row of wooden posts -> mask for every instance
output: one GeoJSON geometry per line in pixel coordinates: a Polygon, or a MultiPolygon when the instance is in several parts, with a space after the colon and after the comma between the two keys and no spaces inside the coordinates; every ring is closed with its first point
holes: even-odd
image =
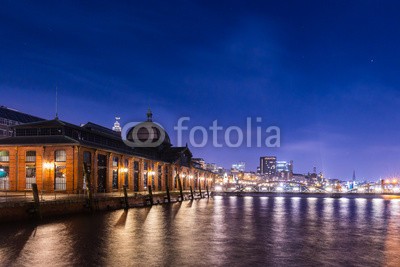
{"type": "MultiPolygon", "coordinates": [[[[182,201],[184,200],[183,189],[181,181],[178,174],[177,177],[180,195],[178,199],[178,201],[182,201]]],[[[151,184],[148,188],[148,197],[146,198],[146,202],[149,201],[150,205],[154,205],[154,202],[151,184]]],[[[167,196],[163,199],[167,201],[167,203],[171,203],[170,191],[169,190],[168,184],[166,181],[166,192],[167,196]]],[[[127,210],[129,207],[128,203],[127,188],[125,185],[123,188],[124,191],[125,207],[127,210]]],[[[195,199],[193,189],[191,185],[190,187],[190,199],[193,200],[195,199]]],[[[208,199],[210,196],[208,185],[206,185],[206,192],[208,199]]],[[[200,198],[204,198],[201,191],[201,187],[199,187],[199,192],[200,198]]]]}
{"type": "MultiPolygon", "coordinates": [[[[38,218],[42,218],[40,210],[40,206],[39,193],[38,188],[36,183],[32,184],[32,189],[34,200],[34,211],[38,218]]],[[[83,168],[85,181],[88,188],[92,188],[92,185],[90,177],[90,170],[85,162],[83,168]]],[[[93,194],[92,190],[87,190],[87,196],[88,206],[93,212],[94,206],[93,194]]],[[[148,196],[145,200],[150,202],[150,205],[154,205],[153,194],[151,184],[148,188],[148,196]]],[[[129,209],[129,203],[128,199],[127,186],[123,186],[124,198],[125,209],[129,209]]],[[[178,201],[183,201],[184,199],[182,184],[178,174],[177,176],[180,195],[178,201]]],[[[168,181],[166,181],[166,195],[165,200],[167,203],[171,203],[171,197],[168,184],[168,181]]],[[[195,200],[193,189],[190,185],[190,196],[191,200],[195,200]]],[[[206,186],[206,194],[209,199],[210,196],[209,188],[207,184],[206,186]]],[[[199,187],[199,192],[200,198],[203,198],[203,195],[201,191],[201,187],[199,187]]]]}

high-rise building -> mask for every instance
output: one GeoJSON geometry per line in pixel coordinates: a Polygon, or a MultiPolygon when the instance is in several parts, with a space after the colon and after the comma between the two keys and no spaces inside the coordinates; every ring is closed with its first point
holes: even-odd
{"type": "Polygon", "coordinates": [[[276,171],[279,172],[289,172],[289,163],[286,161],[277,161],[276,164],[276,171]]]}
{"type": "Polygon", "coordinates": [[[243,172],[245,171],[245,162],[238,162],[240,163],[232,164],[232,170],[235,170],[243,172]]]}
{"type": "Polygon", "coordinates": [[[263,156],[265,157],[260,157],[260,172],[261,174],[265,174],[271,176],[275,176],[276,174],[277,161],[275,156],[263,156]]]}

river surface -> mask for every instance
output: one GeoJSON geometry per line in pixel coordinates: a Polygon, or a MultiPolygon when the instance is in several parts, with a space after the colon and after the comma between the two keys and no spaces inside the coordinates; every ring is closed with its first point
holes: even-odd
{"type": "Polygon", "coordinates": [[[97,213],[93,215],[78,215],[47,220],[38,224],[30,223],[17,223],[0,225],[0,266],[198,266],[400,266],[400,199],[393,199],[344,197],[337,199],[327,197],[289,196],[267,195],[269,196],[217,196],[213,198],[153,207],[97,213]]]}

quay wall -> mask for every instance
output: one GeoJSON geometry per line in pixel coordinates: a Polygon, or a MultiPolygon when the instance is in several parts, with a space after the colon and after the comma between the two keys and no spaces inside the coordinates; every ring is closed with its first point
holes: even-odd
{"type": "MultiPolygon", "coordinates": [[[[51,201],[44,201],[40,202],[40,214],[42,218],[47,218],[65,215],[83,213],[89,213],[99,211],[116,210],[125,208],[125,202],[124,197],[106,197],[102,198],[97,198],[93,200],[94,211],[91,211],[85,198],[77,199],[63,199],[51,201]]],[[[0,223],[5,222],[31,220],[35,220],[39,219],[38,213],[35,212],[34,202],[30,201],[25,202],[6,202],[0,203],[0,223]]],[[[129,208],[144,207],[150,205],[149,201],[142,197],[128,197],[129,208]]],[[[161,204],[165,203],[164,195],[154,195],[153,200],[154,204],[161,204]]],[[[171,194],[171,202],[178,202],[178,195],[174,194],[171,194]]],[[[185,194],[183,199],[185,200],[189,199],[189,195],[185,194]]]]}

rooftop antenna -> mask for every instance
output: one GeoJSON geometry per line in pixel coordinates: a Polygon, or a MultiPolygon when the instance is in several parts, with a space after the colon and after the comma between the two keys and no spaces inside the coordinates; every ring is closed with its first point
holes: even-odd
{"type": "Polygon", "coordinates": [[[56,85],[56,91],[55,106],[55,119],[58,119],[58,89],[56,85]]]}
{"type": "Polygon", "coordinates": [[[150,108],[149,107],[146,116],[147,114],[147,120],[148,122],[152,122],[152,116],[153,116],[152,112],[150,108]]]}

